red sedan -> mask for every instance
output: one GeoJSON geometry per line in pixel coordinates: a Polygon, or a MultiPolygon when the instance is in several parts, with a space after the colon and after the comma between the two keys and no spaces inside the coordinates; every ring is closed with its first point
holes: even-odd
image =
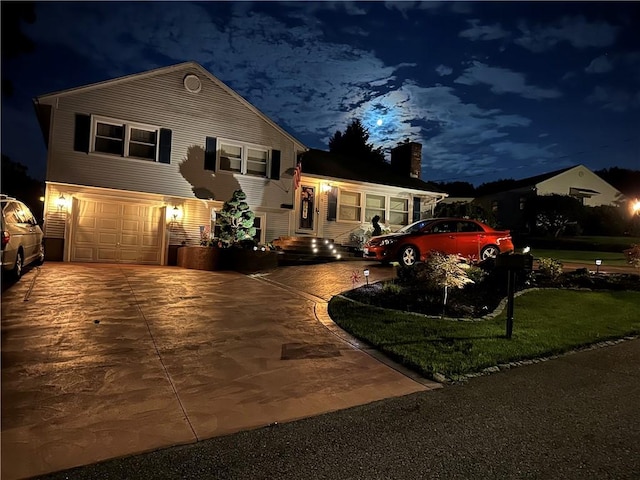
{"type": "Polygon", "coordinates": [[[509,231],[498,231],[479,221],[461,218],[434,218],[419,221],[404,227],[395,233],[373,237],[364,245],[364,257],[378,260],[385,263],[394,261],[398,261],[401,265],[410,266],[426,258],[430,251],[439,251],[448,254],[459,254],[467,258],[473,258],[479,261],[494,257],[501,253],[510,253],[514,251],[514,245],[509,231]]]}

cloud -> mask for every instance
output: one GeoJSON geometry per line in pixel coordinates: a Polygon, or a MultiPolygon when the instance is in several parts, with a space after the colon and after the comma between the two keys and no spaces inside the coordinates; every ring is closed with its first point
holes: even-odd
{"type": "Polygon", "coordinates": [[[608,87],[597,86],[593,91],[586,99],[587,102],[591,104],[598,104],[603,109],[620,113],[633,109],[640,108],[640,92],[630,92],[625,90],[608,87]]]}
{"type": "Polygon", "coordinates": [[[496,40],[508,37],[510,34],[501,27],[500,23],[492,25],[481,25],[479,19],[471,19],[467,21],[471,27],[460,32],[458,36],[474,41],[480,40],[485,41],[496,40]]]}
{"type": "MultiPolygon", "coordinates": [[[[38,4],[38,18],[46,19],[27,32],[35,41],[70,49],[93,68],[97,67],[114,77],[187,60],[197,61],[284,128],[311,147],[324,148],[335,130],[343,130],[352,119],[360,118],[369,130],[373,144],[389,148],[406,138],[422,142],[425,150],[425,167],[431,175],[437,169],[453,173],[491,173],[502,155],[511,155],[506,145],[499,152],[490,146],[498,139],[504,146],[512,131],[529,127],[531,119],[495,108],[485,109],[461,99],[452,87],[424,85],[412,79],[414,63],[387,64],[374,53],[343,43],[327,41],[321,23],[313,15],[301,14],[302,4],[278,17],[247,8],[224,13],[223,3],[80,3],[46,3],[38,4]],[[378,119],[384,120],[380,127],[376,123],[378,119]]],[[[526,85],[524,75],[476,62],[456,81],[460,84],[488,84],[496,93],[515,93],[528,98],[556,98],[559,92],[526,85]]],[[[441,75],[453,72],[450,67],[443,65],[435,69],[441,75]]],[[[513,151],[525,159],[525,142],[513,151]]],[[[533,143],[531,152],[539,153],[540,149],[533,143]]],[[[421,3],[412,8],[424,8],[421,3]]]]}
{"type": "Polygon", "coordinates": [[[615,41],[620,28],[602,21],[596,22],[589,22],[582,16],[564,17],[552,24],[543,26],[539,25],[531,28],[525,22],[521,22],[519,26],[521,36],[515,40],[515,43],[535,53],[545,52],[561,42],[569,42],[573,47],[581,49],[589,47],[606,47],[612,45],[615,41]]]}
{"type": "Polygon", "coordinates": [[[606,73],[612,70],[613,66],[609,59],[604,55],[600,55],[602,56],[597,57],[591,61],[589,65],[585,68],[585,72],[590,73],[595,73],[597,74],[606,73]]]}
{"type": "Polygon", "coordinates": [[[436,72],[441,76],[447,76],[452,74],[453,70],[452,68],[441,64],[436,67],[436,72]]]}
{"type": "Polygon", "coordinates": [[[467,85],[485,84],[490,86],[493,93],[500,94],[510,93],[517,94],[525,98],[538,100],[542,99],[559,98],[562,94],[558,89],[546,89],[527,84],[526,79],[524,74],[515,72],[504,68],[496,67],[491,67],[478,61],[474,61],[471,66],[467,68],[463,74],[454,81],[455,83],[467,85]]]}

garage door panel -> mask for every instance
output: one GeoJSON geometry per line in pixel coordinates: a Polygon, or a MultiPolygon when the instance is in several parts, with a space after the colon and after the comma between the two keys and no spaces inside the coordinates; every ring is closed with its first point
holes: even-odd
{"type": "Polygon", "coordinates": [[[111,262],[157,264],[161,263],[161,240],[160,236],[162,231],[161,209],[156,207],[105,201],[101,202],[89,200],[82,200],[74,223],[73,236],[71,243],[71,261],[102,262],[111,262]]]}
{"type": "Polygon", "coordinates": [[[114,248],[106,248],[102,247],[95,249],[96,253],[96,261],[101,262],[116,262],[118,257],[118,249],[114,248]]]}

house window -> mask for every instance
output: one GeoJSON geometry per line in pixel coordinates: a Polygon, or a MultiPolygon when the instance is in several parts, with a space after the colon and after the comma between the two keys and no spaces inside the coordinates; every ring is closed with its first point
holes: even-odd
{"type": "Polygon", "coordinates": [[[408,199],[399,198],[395,197],[390,197],[389,222],[394,225],[407,225],[409,218],[409,203],[408,199]]]}
{"type": "Polygon", "coordinates": [[[108,154],[141,159],[153,161],[157,161],[159,128],[154,127],[134,124],[97,117],[93,117],[93,151],[108,154]]]}
{"type": "Polygon", "coordinates": [[[220,168],[223,170],[242,173],[242,162],[243,150],[240,146],[221,144],[220,151],[220,168]]]}
{"type": "Polygon", "coordinates": [[[267,177],[269,158],[269,150],[265,148],[228,143],[223,141],[220,144],[219,154],[220,158],[220,169],[227,171],[243,174],[263,177],[267,177]]]}
{"type": "Polygon", "coordinates": [[[265,215],[256,215],[254,218],[254,227],[256,228],[256,232],[253,238],[258,243],[264,243],[264,238],[265,230],[264,232],[265,220],[265,215]]]}
{"type": "Polygon", "coordinates": [[[247,169],[246,173],[250,175],[265,176],[267,175],[267,164],[268,152],[265,150],[258,150],[249,148],[247,151],[247,169]]]}
{"type": "Polygon", "coordinates": [[[519,208],[522,212],[525,208],[526,204],[526,198],[524,197],[520,197],[519,202],[519,208]]]}
{"type": "Polygon", "coordinates": [[[350,221],[361,221],[361,195],[360,193],[345,191],[341,191],[339,199],[339,220],[350,221]]]}
{"type": "Polygon", "coordinates": [[[370,222],[374,216],[378,215],[381,222],[386,222],[386,213],[385,209],[386,197],[378,195],[366,195],[366,199],[365,220],[370,222]]]}

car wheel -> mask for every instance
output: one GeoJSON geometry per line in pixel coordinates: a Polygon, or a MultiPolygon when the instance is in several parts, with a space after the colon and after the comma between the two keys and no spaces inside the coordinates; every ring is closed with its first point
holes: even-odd
{"type": "Polygon", "coordinates": [[[498,247],[494,245],[488,245],[483,248],[482,249],[480,255],[480,260],[483,261],[491,258],[495,258],[499,255],[500,251],[498,247]]]}
{"type": "Polygon", "coordinates": [[[37,265],[41,265],[44,263],[45,259],[45,247],[43,242],[40,246],[40,247],[37,260],[37,265]]]}
{"type": "Polygon", "coordinates": [[[19,280],[21,278],[23,270],[23,255],[22,250],[18,250],[14,267],[12,271],[12,275],[15,280],[19,280]]]}
{"type": "Polygon", "coordinates": [[[401,250],[400,255],[400,264],[404,266],[413,266],[419,258],[419,254],[417,249],[412,246],[406,246],[401,250]]]}

